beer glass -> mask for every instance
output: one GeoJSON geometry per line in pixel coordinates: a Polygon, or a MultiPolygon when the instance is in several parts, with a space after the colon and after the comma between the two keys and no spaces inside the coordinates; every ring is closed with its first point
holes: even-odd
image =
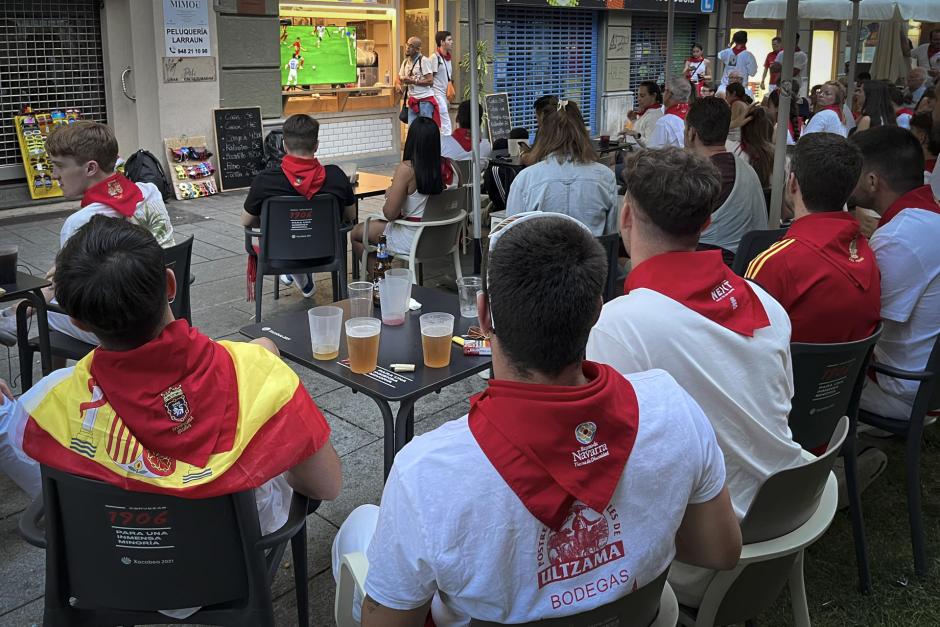
{"type": "Polygon", "coordinates": [[[406,269],[387,269],[384,277],[379,283],[379,287],[381,306],[381,317],[384,324],[391,326],[396,326],[404,323],[411,295],[411,288],[410,271],[406,269]]]}
{"type": "Polygon", "coordinates": [[[425,366],[429,368],[440,368],[447,367],[450,362],[452,337],[454,322],[454,316],[447,313],[435,313],[420,315],[420,322],[424,360],[425,366]]]}
{"type": "Polygon", "coordinates": [[[343,311],[340,307],[328,306],[320,306],[308,310],[308,319],[313,356],[317,360],[332,360],[338,358],[340,339],[342,330],[343,311]]]}
{"type": "Polygon", "coordinates": [[[350,302],[350,318],[368,317],[372,317],[373,311],[373,291],[374,287],[371,282],[363,281],[359,281],[348,284],[347,288],[350,302]]]}
{"type": "Polygon", "coordinates": [[[480,277],[472,276],[465,276],[457,280],[457,286],[459,299],[460,313],[462,317],[475,318],[477,315],[477,293],[482,290],[482,281],[480,277]]]}
{"type": "Polygon", "coordinates": [[[381,320],[374,318],[354,318],[345,322],[350,369],[353,373],[366,374],[375,370],[377,366],[381,320]]]}

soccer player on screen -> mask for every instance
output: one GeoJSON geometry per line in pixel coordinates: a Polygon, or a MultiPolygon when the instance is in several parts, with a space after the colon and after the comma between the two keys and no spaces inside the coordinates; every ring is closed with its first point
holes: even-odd
{"type": "Polygon", "coordinates": [[[294,56],[299,56],[301,51],[306,51],[306,49],[302,47],[300,38],[298,36],[292,44],[294,51],[294,56]]]}

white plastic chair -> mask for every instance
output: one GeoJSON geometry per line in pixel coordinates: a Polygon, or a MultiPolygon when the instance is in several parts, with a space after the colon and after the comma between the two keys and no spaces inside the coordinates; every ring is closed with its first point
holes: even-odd
{"type": "Polygon", "coordinates": [[[834,518],[838,501],[837,481],[831,469],[848,432],[849,418],[842,417],[836,427],[825,454],[818,458],[803,450],[804,465],[776,472],[766,480],[741,524],[745,542],[738,565],[730,571],[718,571],[709,583],[697,610],[681,606],[679,620],[682,625],[700,627],[741,623],[754,618],[775,601],[784,585],[789,587],[794,626],[805,627],[811,626],[805,590],[803,567],[804,550],[825,533],[834,518]],[[781,533],[777,530],[790,527],[790,531],[781,533]]]}
{"type": "MultiPolygon", "coordinates": [[[[335,596],[334,615],[337,627],[360,627],[360,623],[354,620],[352,611],[354,598],[365,599],[364,583],[370,567],[364,553],[357,552],[343,555],[340,562],[340,574],[335,596]]],[[[669,585],[663,581],[663,587],[659,599],[659,609],[654,620],[647,627],[675,627],[679,614],[679,607],[674,593],[669,585]]],[[[569,627],[584,625],[597,625],[616,624],[628,627],[633,626],[632,622],[619,622],[615,623],[597,622],[597,615],[589,612],[584,614],[528,623],[524,625],[543,625],[550,626],[563,624],[569,627]],[[578,619],[583,616],[584,622],[578,619]]],[[[634,598],[639,598],[643,588],[601,608],[596,608],[592,612],[601,611],[605,608],[621,604],[621,608],[628,616],[633,615],[632,607],[624,605],[634,598]]],[[[473,620],[471,626],[487,626],[492,624],[473,620]]],[[[653,590],[660,582],[660,578],[649,584],[653,590]]]]}
{"type": "MultiPolygon", "coordinates": [[[[415,230],[410,252],[399,251],[389,248],[388,252],[394,257],[407,260],[412,282],[417,284],[417,266],[425,260],[451,255],[457,279],[462,277],[459,252],[460,234],[466,215],[467,187],[444,190],[441,194],[430,196],[421,221],[415,222],[402,219],[395,220],[394,224],[415,230]]],[[[366,276],[368,254],[377,250],[374,245],[365,243],[361,263],[362,276],[366,276]]],[[[368,216],[365,220],[363,233],[368,233],[372,216],[368,216]]]]}

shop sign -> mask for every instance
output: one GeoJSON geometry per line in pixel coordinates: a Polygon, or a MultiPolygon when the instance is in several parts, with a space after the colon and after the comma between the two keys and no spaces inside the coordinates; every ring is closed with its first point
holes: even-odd
{"type": "MultiPolygon", "coordinates": [[[[668,8],[668,0],[497,0],[498,3],[519,4],[530,6],[565,8],[597,10],[614,9],[622,9],[630,11],[652,11],[665,13],[668,8]]],[[[674,0],[675,12],[680,13],[710,13],[714,11],[716,0],[674,0]]]]}
{"type": "Polygon", "coordinates": [[[200,57],[211,56],[208,7],[209,0],[163,0],[164,10],[165,57],[200,57]]]}

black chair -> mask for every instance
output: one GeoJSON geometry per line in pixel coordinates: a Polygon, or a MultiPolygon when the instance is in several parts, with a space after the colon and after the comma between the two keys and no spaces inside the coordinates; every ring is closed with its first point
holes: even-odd
{"type": "Polygon", "coordinates": [[[882,416],[860,409],[858,415],[861,422],[889,432],[905,439],[905,470],[908,506],[915,574],[921,578],[926,578],[928,569],[921,508],[920,460],[922,436],[927,414],[933,409],[940,407],[940,385],[938,385],[938,373],[940,373],[940,335],[938,335],[923,371],[907,371],[873,362],[871,367],[878,374],[919,383],[909,419],[894,419],[882,416]]]}
{"type": "Polygon", "coordinates": [[[755,230],[745,233],[742,237],[739,243],[732,267],[733,272],[739,276],[744,276],[750,262],[761,253],[768,249],[772,244],[778,241],[784,236],[788,229],[771,229],[767,230],[755,230]]]}
{"type": "MultiPolygon", "coordinates": [[[[20,525],[30,543],[46,549],[44,625],[120,625],[202,623],[246,626],[275,625],[270,587],[289,539],[292,547],[299,625],[309,625],[306,554],[306,515],[320,504],[295,493],[287,523],[273,533],[261,535],[253,491],[203,499],[190,499],[125,490],[42,466],[45,531],[40,529],[35,519],[20,525]],[[196,613],[184,619],[175,619],[156,610],[201,607],[196,613]]],[[[42,510],[31,508],[37,518],[42,510]]]]}
{"type": "MultiPolygon", "coordinates": [[[[340,204],[335,196],[325,193],[315,195],[309,200],[301,196],[283,196],[267,198],[262,204],[260,229],[245,227],[245,245],[247,254],[257,257],[257,269],[254,294],[255,302],[255,322],[261,322],[263,276],[271,275],[316,273],[328,272],[332,274],[333,301],[346,299],[346,253],[340,204]],[[253,238],[259,238],[258,252],[254,249],[253,238]]],[[[279,281],[275,280],[274,300],[279,299],[279,281]]]]}
{"type": "Polygon", "coordinates": [[[807,450],[814,451],[828,443],[839,420],[846,415],[850,418],[849,430],[840,453],[844,459],[846,486],[855,547],[860,592],[870,593],[872,585],[866,545],[860,495],[858,489],[856,435],[858,404],[871,354],[883,328],[880,322],[873,334],[865,339],[853,342],[830,344],[792,343],[791,348],[795,392],[789,417],[789,424],[794,440],[807,450]]]}
{"type": "Polygon", "coordinates": [[[618,295],[617,285],[617,281],[620,271],[619,261],[620,235],[617,231],[597,237],[597,240],[605,250],[608,260],[608,267],[606,280],[603,295],[603,299],[605,303],[610,301],[618,295]]]}
{"type": "MultiPolygon", "coordinates": [[[[173,269],[177,279],[177,294],[170,306],[175,319],[185,318],[191,325],[191,279],[191,260],[194,237],[190,236],[177,244],[164,249],[164,261],[167,267],[173,269]],[[181,277],[187,277],[184,281],[181,277]]],[[[89,344],[58,331],[49,330],[49,342],[51,355],[65,359],[80,360],[95,348],[95,345],[89,344]]],[[[21,377],[21,388],[24,392],[33,386],[33,371],[32,366],[35,353],[39,352],[39,337],[28,338],[19,338],[19,358],[21,377]]],[[[67,313],[55,303],[47,303],[47,311],[63,314],[67,313]]],[[[24,301],[18,307],[27,307],[28,303],[24,301]]]]}

